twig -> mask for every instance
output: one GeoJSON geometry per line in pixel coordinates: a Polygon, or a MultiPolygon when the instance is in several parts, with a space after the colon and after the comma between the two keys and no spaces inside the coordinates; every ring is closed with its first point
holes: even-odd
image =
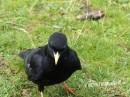
{"type": "MultiPolygon", "coordinates": [[[[70,0],[69,3],[68,7],[66,8],[66,12],[68,12],[70,8],[74,8],[72,7],[72,3],[74,5],[75,2],[74,2],[74,0],[70,0]],[[74,2],[74,3],[73,3],[74,2]]],[[[65,27],[63,28],[63,30],[62,30],[64,33],[65,27]]]]}
{"type": "Polygon", "coordinates": [[[106,87],[119,85],[124,84],[126,83],[121,81],[121,80],[109,82],[97,82],[94,80],[89,80],[88,85],[86,86],[91,87],[106,87]]]}

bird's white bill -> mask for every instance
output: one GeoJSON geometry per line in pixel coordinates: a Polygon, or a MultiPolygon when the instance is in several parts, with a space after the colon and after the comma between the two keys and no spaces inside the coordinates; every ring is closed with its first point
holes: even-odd
{"type": "Polygon", "coordinates": [[[55,65],[57,65],[60,55],[57,51],[55,54],[55,51],[54,53],[55,65]]]}

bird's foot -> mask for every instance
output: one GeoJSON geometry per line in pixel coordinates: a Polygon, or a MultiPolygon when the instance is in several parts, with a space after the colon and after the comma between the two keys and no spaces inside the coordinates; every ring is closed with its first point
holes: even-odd
{"type": "Polygon", "coordinates": [[[67,83],[64,83],[64,89],[69,93],[75,95],[76,90],[75,89],[68,86],[67,83]]]}

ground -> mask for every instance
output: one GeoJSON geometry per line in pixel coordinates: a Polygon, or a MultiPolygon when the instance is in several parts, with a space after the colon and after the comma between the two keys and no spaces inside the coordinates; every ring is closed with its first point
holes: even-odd
{"type": "MultiPolygon", "coordinates": [[[[0,63],[0,97],[36,97],[40,96],[35,85],[28,80],[24,71],[23,61],[18,57],[18,53],[23,50],[36,47],[41,46],[47,43],[48,38],[52,33],[56,31],[60,31],[66,34],[68,39],[68,43],[70,47],[74,48],[77,52],[80,58],[82,64],[83,70],[77,72],[71,76],[67,82],[70,86],[76,88],[76,96],[79,97],[129,97],[130,93],[130,30],[130,0],[0,0],[0,63]],[[103,10],[105,14],[104,18],[97,21],[90,20],[86,20],[82,21],[76,19],[76,16],[82,14],[88,5],[91,5],[93,9],[98,9],[103,10]]],[[[73,97],[73,95],[65,92],[61,84],[53,86],[47,87],[46,86],[44,94],[45,97],[73,97]]]]}

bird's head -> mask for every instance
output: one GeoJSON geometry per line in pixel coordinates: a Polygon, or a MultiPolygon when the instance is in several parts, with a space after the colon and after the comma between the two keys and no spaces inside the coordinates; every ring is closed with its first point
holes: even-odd
{"type": "Polygon", "coordinates": [[[67,38],[66,37],[63,33],[57,32],[53,33],[49,38],[48,42],[48,46],[49,54],[53,57],[55,61],[55,65],[59,64],[58,63],[58,61],[61,55],[66,51],[67,47],[67,38]]]}

